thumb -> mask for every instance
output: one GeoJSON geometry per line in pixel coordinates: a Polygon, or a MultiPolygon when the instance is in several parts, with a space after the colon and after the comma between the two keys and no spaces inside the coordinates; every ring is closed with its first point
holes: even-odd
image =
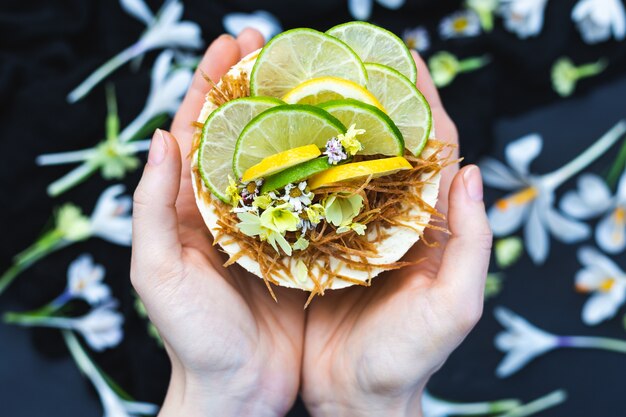
{"type": "Polygon", "coordinates": [[[492,236],[483,201],[483,186],[479,168],[473,164],[465,167],[456,174],[450,187],[449,200],[448,223],[451,236],[445,248],[437,278],[437,285],[446,295],[443,299],[455,306],[454,310],[468,320],[468,324],[471,329],[482,313],[484,286],[488,268],[492,242],[492,236]]]}
{"type": "Polygon", "coordinates": [[[181,248],[178,230],[178,222],[175,204],[180,186],[181,166],[181,159],[180,152],[177,142],[168,132],[157,129],[153,135],[147,162],[141,179],[134,193],[133,220],[133,244],[132,253],[133,275],[137,275],[134,279],[154,272],[169,261],[179,259],[181,248]],[[143,272],[138,274],[134,273],[139,271],[143,272]]]}

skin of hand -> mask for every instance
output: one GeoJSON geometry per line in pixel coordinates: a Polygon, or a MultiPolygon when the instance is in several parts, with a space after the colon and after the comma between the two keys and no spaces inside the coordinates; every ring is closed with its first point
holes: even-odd
{"type": "MultiPolygon", "coordinates": [[[[274,290],[280,302],[276,304],[268,294],[263,281],[252,277],[236,264],[226,269],[222,265],[226,260],[214,247],[196,205],[191,183],[188,155],[190,151],[195,127],[191,124],[197,118],[210,86],[197,71],[187,94],[173,122],[170,134],[160,130],[155,131],[144,173],[134,195],[131,281],[146,307],[150,318],[159,330],[171,361],[172,373],[168,392],[159,416],[276,416],[286,414],[295,400],[299,388],[305,316],[303,309],[305,293],[278,288],[274,290]]],[[[263,45],[263,37],[255,30],[246,30],[235,39],[224,34],[212,43],[198,67],[213,80],[217,80],[242,57],[263,45]]]]}
{"type": "MultiPolygon", "coordinates": [[[[482,315],[484,285],[489,263],[492,235],[485,212],[481,175],[477,166],[467,166],[462,169],[456,164],[443,169],[437,209],[447,216],[449,233],[426,231],[426,239],[439,245],[434,249],[419,242],[406,257],[410,260],[425,259],[420,264],[388,273],[373,280],[372,286],[330,291],[312,302],[307,311],[301,393],[306,406],[314,417],[329,416],[372,417],[421,416],[421,395],[428,378],[442,366],[448,356],[463,340],[482,315]]],[[[413,52],[419,75],[418,87],[430,102],[438,139],[458,145],[458,136],[455,126],[445,111],[425,63],[413,52]]],[[[459,157],[456,148],[451,158],[459,157]]]]}

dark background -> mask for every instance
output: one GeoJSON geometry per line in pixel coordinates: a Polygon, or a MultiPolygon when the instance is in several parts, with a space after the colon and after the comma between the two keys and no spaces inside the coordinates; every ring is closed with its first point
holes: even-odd
{"type": "MultiPolygon", "coordinates": [[[[67,93],[103,62],[139,38],[143,25],[123,12],[116,0],[90,0],[2,0],[0,7],[0,270],[9,267],[12,256],[32,243],[46,224],[54,207],[70,200],[89,212],[107,183],[97,176],[58,199],[50,199],[44,190],[48,183],[67,172],[68,167],[37,167],[33,161],[38,154],[91,147],[104,135],[105,103],[102,85],[80,102],[71,106],[64,101],[67,93]]],[[[432,47],[425,55],[445,48],[461,57],[490,53],[494,61],[483,70],[463,75],[441,92],[444,103],[459,128],[463,154],[470,163],[489,153],[501,159],[505,143],[535,131],[544,136],[544,151],[531,168],[536,173],[550,172],[582,151],[626,114],[626,43],[611,41],[596,45],[584,45],[569,16],[575,0],[548,1],[543,31],[538,37],[522,40],[504,30],[498,18],[493,33],[473,38],[441,41],[436,32],[441,17],[460,8],[461,1],[410,1],[398,12],[375,6],[371,21],[401,34],[404,29],[426,24],[431,36],[432,47]],[[604,74],[581,82],[573,98],[561,99],[550,88],[550,67],[559,56],[569,56],[579,65],[606,56],[611,64],[604,74]]],[[[626,356],[597,351],[565,350],[547,354],[505,381],[495,378],[494,371],[502,356],[493,346],[493,337],[500,329],[491,312],[495,304],[509,307],[541,327],[556,333],[596,335],[625,338],[620,315],[594,329],[584,326],[579,315],[586,296],[573,292],[573,276],[580,267],[575,256],[577,248],[552,241],[552,252],[544,267],[535,267],[526,256],[505,274],[503,293],[486,304],[485,315],[473,333],[432,380],[429,388],[434,394],[462,402],[512,397],[530,400],[560,387],[569,391],[569,401],[540,415],[548,417],[610,417],[626,414],[626,401],[621,394],[626,367],[626,356]]],[[[135,314],[128,275],[130,251],[95,239],[61,251],[30,268],[0,299],[0,311],[32,309],[45,304],[64,289],[67,265],[83,252],[93,253],[96,262],[107,266],[107,282],[112,286],[126,318],[124,343],[118,348],[91,354],[100,366],[137,399],[161,403],[170,372],[166,355],[145,332],[146,323],[135,314]]],[[[20,328],[0,324],[0,415],[16,417],[101,416],[97,397],[73,364],[58,331],[20,328]]],[[[221,20],[225,12],[267,10],[278,17],[285,29],[304,26],[323,30],[350,19],[346,1],[225,1],[185,0],[185,18],[200,23],[206,44],[223,31],[221,20]]],[[[151,65],[157,53],[152,51],[136,73],[126,65],[110,78],[116,85],[122,127],[142,109],[149,86],[151,65]]],[[[613,161],[613,150],[588,170],[603,174],[613,161]]],[[[131,192],[141,175],[137,171],[124,180],[131,192]]],[[[501,194],[486,190],[489,203],[501,194]]],[[[306,416],[301,405],[289,415],[306,416]]],[[[162,2],[147,1],[155,12],[162,2]]],[[[626,267],[623,255],[616,261],[626,267]]],[[[575,186],[571,181],[562,190],[575,186]]]]}

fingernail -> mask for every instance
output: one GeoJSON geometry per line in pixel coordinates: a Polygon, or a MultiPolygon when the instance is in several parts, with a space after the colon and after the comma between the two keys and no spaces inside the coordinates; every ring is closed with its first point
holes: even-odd
{"type": "Polygon", "coordinates": [[[156,129],[152,139],[149,152],[148,159],[149,164],[154,165],[158,165],[162,163],[165,158],[167,150],[167,145],[165,135],[161,129],[156,129]]]}
{"type": "Polygon", "coordinates": [[[466,189],[466,191],[471,199],[478,202],[483,200],[483,186],[479,168],[476,166],[471,166],[466,169],[463,175],[464,184],[466,189]]]}

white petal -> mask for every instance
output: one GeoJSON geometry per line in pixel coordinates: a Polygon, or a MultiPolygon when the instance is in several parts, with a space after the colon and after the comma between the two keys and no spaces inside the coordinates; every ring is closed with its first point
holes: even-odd
{"type": "Polygon", "coordinates": [[[619,266],[606,256],[596,249],[590,246],[585,246],[580,248],[577,255],[579,262],[585,266],[599,268],[607,277],[618,277],[626,275],[620,268],[619,266]]]}
{"type": "Polygon", "coordinates": [[[539,134],[534,133],[525,136],[510,143],[505,150],[505,157],[508,163],[520,176],[525,177],[529,174],[529,165],[541,152],[543,143],[542,138],[539,134]]]}
{"type": "Polygon", "coordinates": [[[618,184],[617,190],[617,194],[618,201],[626,204],[626,169],[623,174],[622,174],[618,184]]]}
{"type": "Polygon", "coordinates": [[[623,285],[607,292],[597,292],[590,297],[583,307],[582,316],[583,321],[588,325],[596,325],[603,321],[614,317],[618,310],[624,302],[625,295],[623,285]]]}
{"type": "Polygon", "coordinates": [[[589,219],[596,216],[602,212],[593,207],[590,207],[581,197],[578,191],[569,190],[562,198],[559,205],[561,210],[570,216],[580,219],[589,219]]]}
{"type": "Polygon", "coordinates": [[[516,204],[510,204],[504,209],[498,207],[497,202],[489,209],[488,214],[489,221],[494,235],[497,236],[507,236],[514,232],[519,228],[526,217],[529,209],[529,204],[524,204],[520,205],[516,204]]]}
{"type": "Polygon", "coordinates": [[[245,29],[249,27],[257,30],[262,33],[266,41],[282,31],[281,25],[278,19],[270,13],[265,11],[258,11],[249,14],[245,13],[230,13],[225,15],[222,21],[225,30],[234,36],[238,35],[245,29]]]}
{"type": "Polygon", "coordinates": [[[611,24],[614,38],[618,40],[623,40],[626,36],[626,12],[624,6],[620,0],[611,0],[613,4],[614,8],[612,15],[611,13],[612,20],[611,24]]]}
{"type": "Polygon", "coordinates": [[[111,290],[107,284],[101,283],[96,283],[88,286],[83,292],[84,299],[90,304],[93,305],[100,303],[110,298],[111,294],[111,290]]]}
{"type": "Polygon", "coordinates": [[[486,185],[494,188],[506,190],[512,190],[520,188],[526,185],[522,180],[505,165],[499,161],[493,158],[487,157],[480,161],[480,168],[483,179],[486,185]]]}
{"type": "Polygon", "coordinates": [[[157,27],[147,32],[142,39],[143,47],[146,50],[168,47],[175,47],[195,49],[200,48],[203,42],[201,36],[201,32],[200,28],[196,23],[188,21],[178,22],[175,26],[165,28],[157,27]]]}
{"type": "Polygon", "coordinates": [[[131,246],[132,230],[132,220],[129,216],[128,218],[117,218],[108,220],[106,226],[94,231],[94,235],[111,242],[123,246],[131,246]]]}
{"type": "Polygon", "coordinates": [[[589,237],[591,233],[590,227],[586,224],[575,220],[569,219],[562,215],[556,210],[552,208],[548,208],[544,213],[548,228],[549,228],[553,236],[565,243],[576,243],[589,237]]]}
{"type": "Polygon", "coordinates": [[[158,13],[158,24],[164,26],[169,26],[174,24],[179,21],[182,17],[184,11],[184,7],[182,3],[178,0],[166,0],[161,8],[158,13]]]}
{"type": "Polygon", "coordinates": [[[123,408],[129,413],[143,415],[153,415],[157,413],[159,409],[157,405],[149,403],[144,402],[128,401],[122,400],[123,408]]]}
{"type": "Polygon", "coordinates": [[[535,357],[534,352],[525,350],[513,350],[506,354],[503,360],[501,361],[496,370],[496,375],[500,378],[504,378],[508,377],[517,372],[521,369],[529,362],[535,357]]]}
{"type": "Polygon", "coordinates": [[[379,4],[383,6],[384,7],[391,9],[397,9],[401,7],[405,4],[405,0],[377,0],[379,4]]]}
{"type": "Polygon", "coordinates": [[[172,60],[174,53],[170,50],[164,50],[157,58],[152,69],[151,78],[151,91],[154,90],[158,91],[166,78],[171,68],[172,60]]]}
{"type": "Polygon", "coordinates": [[[129,14],[133,16],[147,25],[151,24],[154,18],[153,14],[149,8],[143,0],[120,0],[120,3],[123,9],[129,14]]]}
{"type": "Polygon", "coordinates": [[[611,204],[611,200],[612,198],[610,189],[604,180],[597,175],[586,173],[580,176],[578,180],[578,187],[580,196],[587,204],[587,205],[596,209],[600,213],[606,210],[611,204]]]}
{"type": "Polygon", "coordinates": [[[548,233],[542,221],[539,204],[532,204],[527,222],[525,226],[524,240],[526,249],[533,262],[538,265],[543,264],[549,253],[550,244],[548,233]]]}
{"type": "Polygon", "coordinates": [[[348,0],[348,6],[350,13],[355,19],[360,20],[368,20],[371,15],[374,0],[348,0]]]}
{"type": "Polygon", "coordinates": [[[593,12],[594,4],[593,0],[580,0],[575,6],[572,11],[571,17],[574,21],[578,22],[585,18],[589,14],[593,12]]]}
{"type": "Polygon", "coordinates": [[[591,292],[597,290],[603,283],[607,277],[605,273],[601,269],[593,267],[584,268],[580,270],[576,273],[575,280],[576,286],[579,287],[586,292],[591,292]]]}
{"type": "Polygon", "coordinates": [[[626,246],[626,223],[623,218],[624,214],[619,210],[625,210],[619,206],[616,210],[612,211],[598,222],[595,233],[596,241],[599,247],[606,252],[612,254],[616,254],[622,252],[626,246]]]}

